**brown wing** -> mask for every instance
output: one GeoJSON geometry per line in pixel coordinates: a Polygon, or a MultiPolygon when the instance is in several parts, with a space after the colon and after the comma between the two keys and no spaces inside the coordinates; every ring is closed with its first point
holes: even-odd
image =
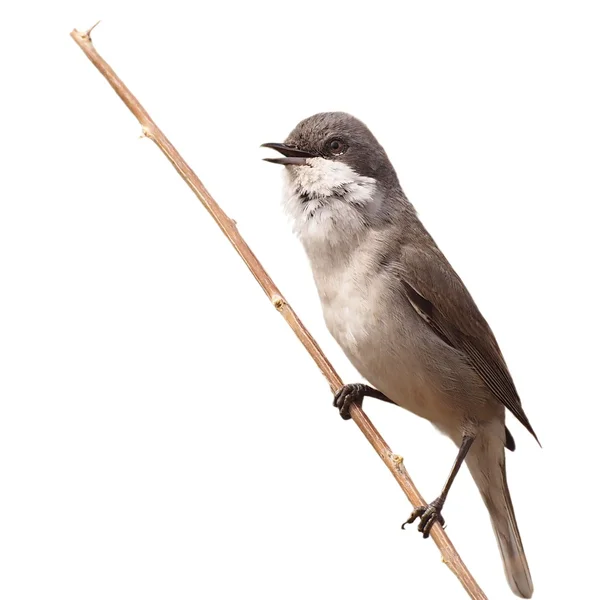
{"type": "Polygon", "coordinates": [[[501,401],[540,443],[523,409],[513,381],[493,333],[463,283],[436,246],[430,246],[422,250],[404,247],[402,280],[403,288],[410,303],[418,314],[424,319],[435,333],[448,344],[464,354],[470,364],[499,401],[501,401]]]}

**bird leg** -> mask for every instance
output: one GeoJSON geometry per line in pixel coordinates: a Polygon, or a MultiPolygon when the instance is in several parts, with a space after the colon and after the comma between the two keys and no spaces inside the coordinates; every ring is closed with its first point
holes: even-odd
{"type": "Polygon", "coordinates": [[[351,419],[350,410],[350,406],[355,403],[360,407],[365,396],[376,398],[389,403],[396,404],[386,396],[386,395],[374,388],[365,384],[359,383],[355,384],[347,384],[338,390],[334,396],[333,405],[339,409],[341,417],[345,420],[351,419]]]}
{"type": "Polygon", "coordinates": [[[449,476],[439,497],[428,505],[415,508],[407,521],[402,526],[403,530],[406,524],[410,524],[420,517],[420,522],[418,526],[418,531],[422,533],[424,538],[428,538],[433,525],[438,521],[443,528],[445,521],[441,514],[442,509],[450,489],[455,478],[475,438],[468,436],[464,436],[456,458],[449,476]]]}

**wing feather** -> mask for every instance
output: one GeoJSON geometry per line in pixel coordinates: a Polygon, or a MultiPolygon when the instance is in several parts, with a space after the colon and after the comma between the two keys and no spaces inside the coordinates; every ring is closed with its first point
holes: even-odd
{"type": "Polygon", "coordinates": [[[404,291],[411,305],[417,313],[443,341],[462,353],[496,398],[510,410],[539,443],[538,439],[523,409],[513,381],[493,333],[463,283],[436,246],[432,246],[422,250],[404,248],[401,277],[404,291]]]}

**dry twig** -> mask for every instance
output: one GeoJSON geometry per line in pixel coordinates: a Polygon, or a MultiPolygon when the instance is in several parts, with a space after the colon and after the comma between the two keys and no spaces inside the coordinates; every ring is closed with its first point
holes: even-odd
{"type": "MultiPolygon", "coordinates": [[[[154,141],[189,186],[232,244],[273,304],[293,330],[322,372],[334,392],[342,386],[342,381],[310,333],[309,333],[237,230],[235,223],[224,212],[205,188],[197,176],[154,122],[150,116],[112,69],[93,47],[90,34],[97,24],[83,33],[73,29],[71,36],[112,87],[141,124],[144,135],[154,141]]],[[[394,454],[361,408],[353,404],[350,411],[352,418],[386,465],[414,507],[426,504],[407,472],[401,457],[394,454]]],[[[436,522],[431,532],[431,536],[441,552],[443,561],[457,577],[471,598],[478,600],[487,600],[485,595],[469,571],[441,526],[436,522]]]]}

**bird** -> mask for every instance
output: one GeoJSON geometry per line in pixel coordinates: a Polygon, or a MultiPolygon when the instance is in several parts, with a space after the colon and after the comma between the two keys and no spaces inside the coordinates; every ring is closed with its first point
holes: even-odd
{"type": "Polygon", "coordinates": [[[427,420],[456,444],[458,451],[449,476],[439,496],[427,505],[416,508],[402,527],[419,519],[418,530],[427,539],[435,523],[446,524],[441,511],[462,462],[466,463],[487,508],[503,562],[506,578],[513,593],[520,598],[532,598],[533,584],[507,483],[505,449],[514,451],[516,442],[504,423],[507,408],[540,443],[524,411],[514,383],[493,332],[465,286],[418,217],[417,212],[404,193],[395,170],[383,147],[363,122],[344,112],[323,112],[302,120],[282,143],[262,144],[282,155],[263,160],[285,166],[283,206],[308,257],[327,328],[361,376],[369,383],[345,384],[333,397],[343,419],[349,419],[351,404],[361,405],[364,397],[373,397],[399,406],[427,420]]]}

